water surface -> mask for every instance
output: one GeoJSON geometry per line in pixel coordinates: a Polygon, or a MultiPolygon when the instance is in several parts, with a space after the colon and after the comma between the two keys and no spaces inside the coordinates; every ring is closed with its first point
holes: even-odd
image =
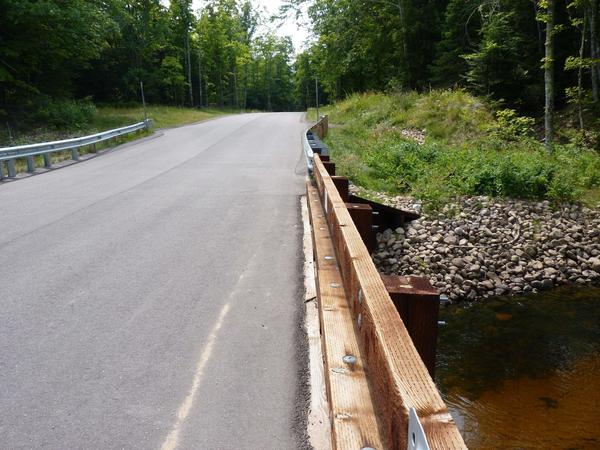
{"type": "Polygon", "coordinates": [[[600,288],[588,287],[583,289],[565,288],[534,296],[517,298],[498,298],[466,307],[459,305],[441,309],[441,319],[448,323],[440,329],[436,380],[444,398],[470,449],[600,449],[600,288]]]}

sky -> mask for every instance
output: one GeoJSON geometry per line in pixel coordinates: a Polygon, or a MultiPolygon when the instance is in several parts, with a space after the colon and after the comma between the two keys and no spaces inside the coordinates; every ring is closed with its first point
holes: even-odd
{"type": "MultiPolygon", "coordinates": [[[[305,26],[298,26],[294,17],[287,19],[283,24],[275,23],[271,24],[271,27],[281,36],[290,36],[294,44],[294,47],[297,53],[302,50],[304,42],[307,38],[309,34],[305,26]]],[[[256,6],[260,5],[266,9],[266,18],[277,13],[282,0],[251,0],[251,3],[256,6]]],[[[193,0],[193,6],[195,10],[201,7],[202,0],[193,0]]]]}

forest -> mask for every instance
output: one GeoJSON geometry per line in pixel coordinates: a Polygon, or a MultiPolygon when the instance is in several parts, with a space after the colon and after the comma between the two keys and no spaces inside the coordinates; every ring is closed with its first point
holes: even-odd
{"type": "Polygon", "coordinates": [[[141,82],[147,103],[202,108],[206,107],[269,110],[288,110],[296,108],[294,97],[293,48],[290,39],[280,37],[261,26],[267,21],[250,1],[212,0],[204,3],[200,11],[193,11],[191,0],[173,0],[166,6],[159,0],[0,0],[0,123],[8,121],[14,126],[30,122],[44,122],[50,125],[67,126],[86,120],[96,104],[128,104],[141,102],[141,82]]]}
{"type": "MultiPolygon", "coordinates": [[[[314,43],[297,58],[297,83],[307,85],[315,73],[331,99],[342,99],[355,92],[376,91],[429,91],[433,89],[462,88],[477,96],[484,98],[496,109],[512,108],[522,115],[540,118],[547,109],[550,120],[555,117],[561,132],[572,128],[582,130],[586,139],[597,146],[599,121],[600,57],[598,0],[435,0],[426,2],[411,0],[288,0],[282,13],[292,15],[309,2],[308,14],[316,37],[314,43]]],[[[553,120],[546,124],[546,134],[553,131],[553,120]]],[[[302,98],[303,105],[310,105],[310,95],[302,98]]]]}
{"type": "Polygon", "coordinates": [[[251,0],[206,0],[195,11],[190,0],[0,0],[0,122],[16,127],[38,122],[58,127],[84,122],[98,104],[126,105],[139,104],[142,82],[147,103],[202,108],[227,108],[270,111],[304,110],[315,105],[314,86],[317,78],[323,103],[341,100],[356,92],[426,92],[436,89],[462,89],[484,100],[494,110],[512,109],[520,116],[534,118],[540,139],[577,140],[586,146],[598,148],[600,122],[600,57],[598,0],[435,0],[427,2],[407,0],[283,0],[279,18],[268,18],[251,0]],[[282,19],[299,20],[301,10],[308,10],[307,26],[313,35],[299,54],[288,37],[281,37],[274,31],[282,19]]]}

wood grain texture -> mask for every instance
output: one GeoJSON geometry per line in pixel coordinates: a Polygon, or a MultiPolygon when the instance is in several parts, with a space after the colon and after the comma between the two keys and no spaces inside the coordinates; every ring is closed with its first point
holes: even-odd
{"type": "Polygon", "coordinates": [[[308,415],[307,431],[312,448],[316,450],[332,450],[329,404],[327,400],[327,392],[324,372],[319,313],[317,298],[314,258],[314,249],[308,208],[307,197],[303,196],[301,200],[301,207],[303,222],[303,238],[305,291],[304,302],[306,308],[305,325],[309,346],[310,394],[310,409],[308,415]]]}
{"type": "Polygon", "coordinates": [[[431,449],[462,449],[466,447],[436,387],[418,353],[355,226],[345,205],[320,159],[315,155],[314,174],[319,196],[323,204],[340,269],[353,320],[358,324],[358,338],[363,356],[381,430],[385,448],[404,450],[407,444],[408,412],[411,406],[417,410],[431,449]]]}
{"type": "Polygon", "coordinates": [[[357,450],[366,447],[381,449],[385,448],[380,431],[369,385],[364,369],[365,363],[361,353],[357,334],[343,286],[341,275],[322,206],[315,188],[307,183],[307,194],[313,232],[314,256],[316,264],[317,284],[326,385],[331,414],[332,437],[334,448],[339,449],[357,450]],[[356,362],[352,364],[345,363],[343,358],[348,355],[356,357],[356,362]]]}

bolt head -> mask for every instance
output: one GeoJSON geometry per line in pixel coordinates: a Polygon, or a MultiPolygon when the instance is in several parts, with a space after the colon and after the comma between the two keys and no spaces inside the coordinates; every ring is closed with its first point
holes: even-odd
{"type": "Polygon", "coordinates": [[[351,355],[345,355],[342,359],[344,363],[352,365],[356,363],[357,362],[357,358],[355,356],[351,355]]]}

